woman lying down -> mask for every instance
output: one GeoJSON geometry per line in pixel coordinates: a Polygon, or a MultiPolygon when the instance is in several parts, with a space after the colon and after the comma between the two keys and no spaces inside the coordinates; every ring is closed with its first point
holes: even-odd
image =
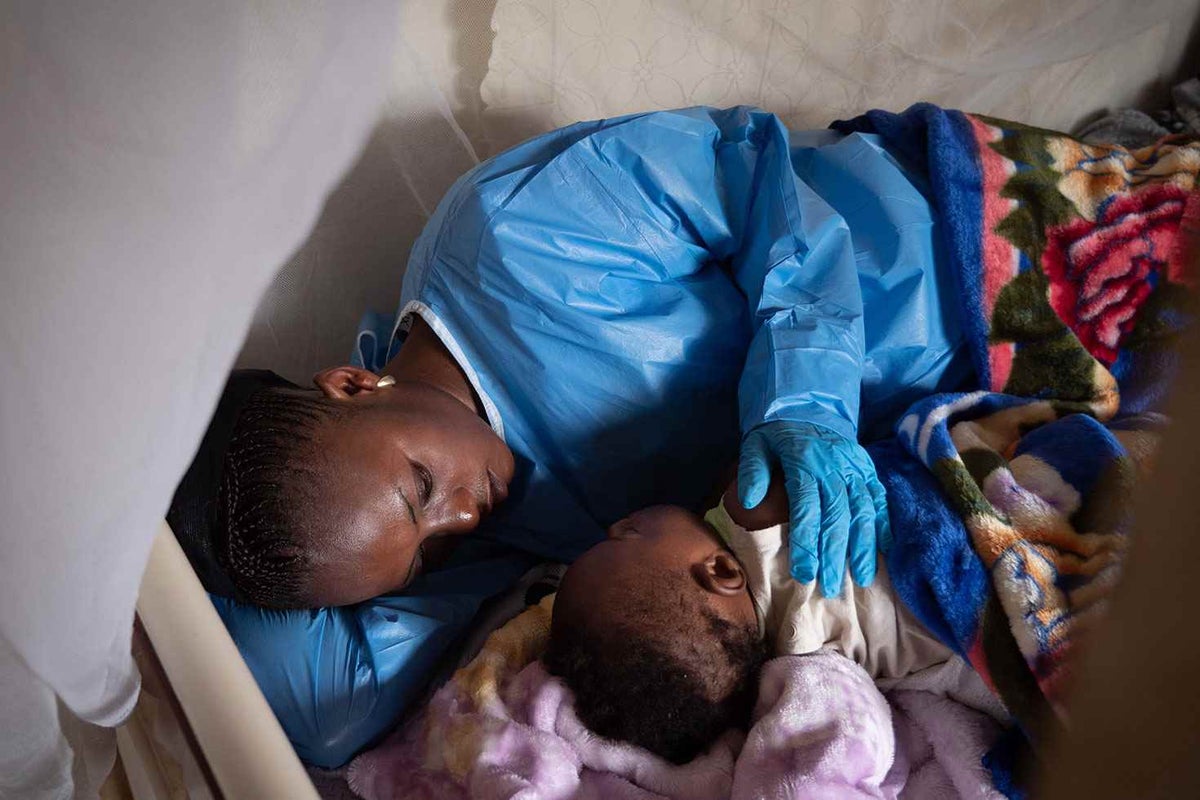
{"type": "Polygon", "coordinates": [[[612,525],[606,538],[569,566],[556,593],[494,633],[481,653],[436,694],[423,715],[351,766],[350,786],[368,800],[401,797],[661,797],[712,798],[780,796],[867,797],[923,796],[935,784],[960,797],[996,797],[981,757],[995,741],[1004,712],[974,672],[922,627],[894,593],[885,574],[833,598],[790,577],[786,502],[781,487],[751,512],[739,506],[735,485],[704,519],[676,505],[642,509],[612,525]],[[922,724],[944,738],[956,737],[953,755],[917,754],[922,724]],[[893,709],[876,686],[890,691],[893,709]]]}

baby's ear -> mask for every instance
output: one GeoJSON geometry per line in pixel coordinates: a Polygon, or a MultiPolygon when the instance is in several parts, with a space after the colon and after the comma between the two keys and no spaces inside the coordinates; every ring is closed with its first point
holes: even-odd
{"type": "Polygon", "coordinates": [[[706,591],[716,594],[730,596],[743,592],[746,588],[746,576],[740,564],[732,554],[723,549],[710,554],[704,561],[693,565],[692,571],[696,579],[706,591]]]}
{"type": "Polygon", "coordinates": [[[314,376],[313,382],[327,398],[341,400],[347,399],[362,392],[370,392],[375,390],[380,379],[377,375],[369,370],[349,365],[344,365],[323,370],[314,376]]]}

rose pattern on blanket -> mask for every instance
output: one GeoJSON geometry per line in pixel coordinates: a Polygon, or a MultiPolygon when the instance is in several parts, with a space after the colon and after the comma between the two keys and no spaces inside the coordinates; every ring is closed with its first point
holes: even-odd
{"type": "Polygon", "coordinates": [[[1050,284],[1049,301],[1055,312],[1079,337],[1084,347],[1107,367],[1115,362],[1122,343],[1133,330],[1139,310],[1161,281],[1191,284],[1181,249],[1176,246],[1188,193],[1176,184],[1162,184],[1128,195],[1113,196],[1097,209],[1094,221],[1084,217],[1050,229],[1041,264],[1050,284]]]}
{"type": "Polygon", "coordinates": [[[1008,213],[1000,221],[986,215],[980,226],[985,290],[982,306],[964,308],[986,324],[989,358],[988,385],[993,391],[1090,403],[1094,414],[1105,419],[1123,411],[1144,410],[1159,398],[1145,396],[1145,388],[1162,388],[1152,373],[1170,359],[1169,345],[1193,310],[1191,263],[1180,233],[1185,216],[1197,214],[1196,174],[1200,171],[1200,145],[1168,140],[1137,150],[1083,144],[1063,134],[969,114],[982,178],[981,194],[985,210],[999,198],[1008,202],[1008,213]]]}

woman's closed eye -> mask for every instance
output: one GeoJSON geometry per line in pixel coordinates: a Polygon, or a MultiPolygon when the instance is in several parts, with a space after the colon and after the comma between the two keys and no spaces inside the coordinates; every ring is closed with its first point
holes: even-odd
{"type": "Polygon", "coordinates": [[[417,517],[416,512],[418,508],[423,510],[427,505],[432,494],[432,476],[428,469],[422,465],[415,462],[411,462],[413,481],[415,489],[415,495],[411,495],[401,486],[396,486],[396,491],[401,499],[410,522],[417,524],[417,517]]]}
{"type": "Polygon", "coordinates": [[[424,465],[413,462],[413,468],[416,481],[418,502],[423,509],[426,506],[432,494],[433,486],[432,476],[430,472],[424,465]]]}

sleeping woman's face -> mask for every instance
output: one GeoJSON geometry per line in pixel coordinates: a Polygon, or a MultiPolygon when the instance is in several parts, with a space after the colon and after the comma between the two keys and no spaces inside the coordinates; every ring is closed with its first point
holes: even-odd
{"type": "Polygon", "coordinates": [[[513,454],[488,424],[452,396],[425,383],[402,381],[391,387],[359,394],[349,399],[350,413],[325,423],[319,437],[320,474],[325,476],[312,517],[323,522],[306,530],[304,545],[310,562],[307,593],[315,605],[346,605],[403,588],[422,571],[423,561],[437,548],[477,527],[481,519],[506,498],[514,470],[513,454]]]}

